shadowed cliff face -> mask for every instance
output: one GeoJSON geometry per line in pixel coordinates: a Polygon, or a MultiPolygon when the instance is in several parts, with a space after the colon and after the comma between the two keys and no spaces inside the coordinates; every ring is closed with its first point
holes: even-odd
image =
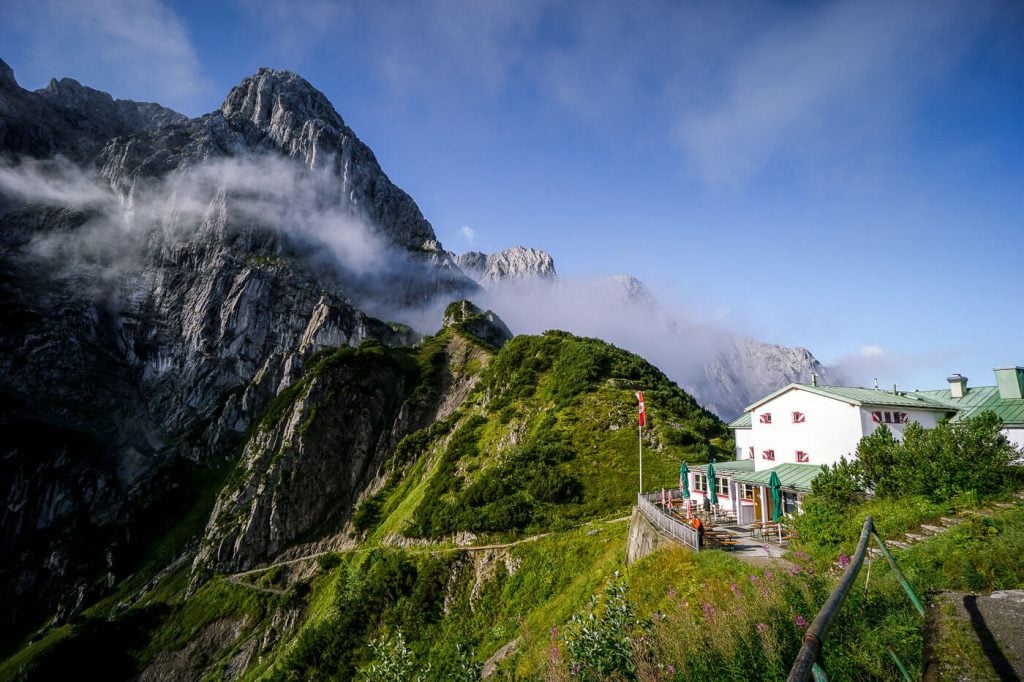
{"type": "Polygon", "coordinates": [[[177,484],[157,475],[178,457],[200,461],[234,454],[261,408],[298,378],[308,357],[323,347],[354,345],[372,338],[388,346],[413,342],[415,333],[373,319],[441,297],[457,298],[476,289],[444,252],[413,200],[389,181],[369,149],[357,139],[323,95],[295,74],[263,69],[231,90],[219,111],[192,120],[158,106],[123,101],[64,79],[36,93],[19,88],[8,65],[0,63],[0,397],[5,407],[0,418],[0,492],[11,501],[0,518],[5,556],[24,556],[4,579],[4,601],[32,607],[6,611],[5,628],[32,612],[48,614],[60,599],[72,613],[82,591],[70,588],[80,579],[92,586],[97,575],[118,576],[120,551],[131,541],[133,518],[168,491],[153,488],[177,484]],[[48,439],[27,442],[14,436],[48,429],[48,439]],[[67,541],[74,534],[91,537],[92,548],[67,541]]]}

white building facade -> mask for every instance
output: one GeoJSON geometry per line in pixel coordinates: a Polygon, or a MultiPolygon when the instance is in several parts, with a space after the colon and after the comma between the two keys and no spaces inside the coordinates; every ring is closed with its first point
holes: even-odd
{"type": "Polygon", "coordinates": [[[746,408],[751,415],[751,427],[749,435],[744,434],[747,458],[754,460],[754,471],[769,469],[784,463],[827,465],[837,464],[842,457],[853,458],[859,440],[885,424],[897,439],[902,439],[903,432],[910,423],[916,422],[925,428],[934,428],[940,419],[949,413],[949,407],[936,401],[910,394],[869,389],[791,384],[746,408]]]}

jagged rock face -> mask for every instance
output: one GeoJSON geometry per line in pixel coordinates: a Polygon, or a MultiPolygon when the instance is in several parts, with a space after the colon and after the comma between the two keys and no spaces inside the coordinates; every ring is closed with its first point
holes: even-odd
{"type": "Polygon", "coordinates": [[[746,406],[790,383],[809,383],[814,373],[822,384],[837,384],[842,383],[806,349],[776,345],[741,336],[729,335],[720,337],[715,357],[704,366],[702,379],[698,380],[693,390],[703,403],[711,407],[723,418],[730,419],[740,415],[746,406]]]}
{"type": "Polygon", "coordinates": [[[483,286],[499,283],[521,281],[554,281],[557,277],[552,257],[544,251],[517,246],[494,254],[485,254],[473,251],[455,256],[455,262],[467,275],[483,286]]]}
{"type": "MultiPolygon", "coordinates": [[[[42,567],[26,562],[4,585],[3,601],[13,604],[32,596],[45,606],[79,577],[107,569],[104,550],[123,539],[134,508],[150,496],[156,470],[175,457],[198,459],[231,453],[265,404],[300,376],[305,360],[322,347],[359,344],[370,337],[388,345],[414,342],[416,334],[377,321],[364,313],[477,290],[452,262],[411,198],[388,180],[370,150],[356,138],[323,95],[295,74],[263,69],[230,92],[221,110],[193,120],[157,106],[121,101],[66,79],[34,94],[18,87],[7,64],[0,64],[0,156],[12,159],[66,157],[104,198],[98,205],[70,205],[0,193],[0,398],[5,406],[0,422],[3,431],[50,428],[61,440],[30,451],[6,438],[0,456],[0,493],[13,502],[0,518],[5,556],[65,556],[42,567]],[[281,196],[278,210],[256,215],[245,206],[264,190],[208,171],[222,161],[237,174],[253,163],[256,175],[268,159],[291,174],[297,187],[315,183],[316,192],[300,198],[333,220],[363,225],[379,257],[375,268],[349,269],[319,241],[334,236],[329,230],[312,235],[285,230],[276,220],[298,206],[281,196]],[[76,555],[66,541],[72,528],[85,529],[97,538],[97,551],[76,555]],[[96,242],[109,241],[99,259],[89,260],[96,242]],[[190,174],[206,173],[191,184],[202,190],[188,192],[190,174]],[[100,531],[116,521],[119,532],[100,531]]],[[[57,172],[67,163],[51,160],[42,173],[57,172]]]]}
{"type": "Polygon", "coordinates": [[[277,422],[260,429],[247,443],[241,463],[242,481],[237,489],[222,493],[212,515],[195,566],[225,571],[245,569],[274,556],[298,540],[323,537],[342,530],[358,495],[372,481],[385,457],[405,434],[422,423],[423,413],[408,401],[417,377],[382,354],[370,357],[361,351],[349,353],[298,387],[297,395],[277,422]]]}
{"type": "Polygon", "coordinates": [[[9,65],[0,60],[0,157],[13,158],[23,155],[42,158],[60,154],[77,161],[87,161],[97,153],[107,141],[114,137],[153,129],[168,123],[184,121],[186,116],[156,104],[113,99],[109,94],[86,87],[72,79],[51,80],[48,87],[34,92],[26,91],[19,86],[9,65]]]}
{"type": "Polygon", "coordinates": [[[366,347],[338,350],[310,368],[300,381],[276,400],[282,401],[279,409],[270,408],[246,444],[239,468],[238,482],[225,488],[220,494],[193,565],[193,585],[200,583],[210,571],[240,571],[279,557],[290,548],[312,542],[337,549],[358,500],[382,481],[396,465],[392,458],[402,437],[450,416],[461,407],[494,355],[467,336],[462,329],[448,333],[436,367],[425,376],[410,351],[366,347]]]}

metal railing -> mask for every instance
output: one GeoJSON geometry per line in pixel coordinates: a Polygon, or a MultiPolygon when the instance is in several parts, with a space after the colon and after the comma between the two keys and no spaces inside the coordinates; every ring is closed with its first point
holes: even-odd
{"type": "MultiPolygon", "coordinates": [[[[855,554],[842,577],[805,633],[802,646],[790,671],[787,682],[803,682],[813,675],[816,682],[827,681],[828,677],[817,661],[825,637],[838,611],[855,581],[864,561],[869,540],[873,537],[910,600],[921,616],[925,614],[924,606],[897,565],[894,558],[874,528],[872,517],[868,516],[865,520],[855,554]]],[[[906,668],[890,646],[888,652],[905,680],[911,679],[906,668]]]]}
{"type": "Polygon", "coordinates": [[[659,508],[656,503],[660,500],[660,493],[638,493],[637,506],[652,525],[656,526],[660,530],[694,550],[699,552],[698,532],[690,526],[674,518],[659,508]]]}

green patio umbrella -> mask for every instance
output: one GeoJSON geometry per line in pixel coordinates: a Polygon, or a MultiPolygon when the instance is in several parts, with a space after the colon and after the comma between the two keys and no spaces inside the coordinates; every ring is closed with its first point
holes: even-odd
{"type": "Polygon", "coordinates": [[[718,505],[718,499],[715,482],[715,475],[714,462],[708,464],[707,471],[708,492],[707,494],[709,501],[712,505],[718,505]]]}
{"type": "Polygon", "coordinates": [[[688,483],[688,466],[685,461],[681,461],[679,470],[680,480],[680,488],[683,499],[690,499],[690,493],[688,483]]]}
{"type": "Polygon", "coordinates": [[[773,505],[772,518],[772,522],[778,522],[782,515],[781,503],[782,499],[781,482],[776,472],[772,470],[769,482],[773,505]]]}

